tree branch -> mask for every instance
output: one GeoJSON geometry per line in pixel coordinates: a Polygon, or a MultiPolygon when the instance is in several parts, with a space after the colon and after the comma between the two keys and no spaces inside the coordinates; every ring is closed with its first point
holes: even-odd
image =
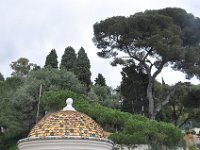
{"type": "Polygon", "coordinates": [[[129,56],[139,61],[140,63],[141,60],[137,57],[135,56],[137,55],[132,55],[131,52],[130,52],[128,47],[126,45],[126,49],[129,56]]]}
{"type": "Polygon", "coordinates": [[[162,61],[158,68],[154,73],[152,76],[152,77],[154,80],[157,76],[162,70],[166,62],[164,61],[162,61]]]}
{"type": "Polygon", "coordinates": [[[181,127],[192,117],[188,116],[178,127],[180,128],[181,127]]]}
{"type": "Polygon", "coordinates": [[[152,47],[146,54],[143,58],[142,61],[146,61],[145,60],[153,50],[152,47]]]}
{"type": "MultiPolygon", "coordinates": [[[[149,77],[151,77],[151,70],[152,66],[151,68],[145,63],[146,62],[142,60],[144,59],[140,59],[140,58],[135,55],[137,54],[134,55],[133,56],[126,45],[127,52],[131,58],[132,58],[138,61],[138,63],[139,61],[141,65],[142,63],[142,65],[145,69],[149,77]]],[[[149,60],[150,64],[151,64],[151,63],[149,60]]]]}
{"type": "Polygon", "coordinates": [[[183,111],[184,107],[181,107],[178,114],[177,115],[178,117],[181,116],[181,115],[183,111]]]}
{"type": "Polygon", "coordinates": [[[167,104],[167,102],[168,104],[171,97],[174,93],[177,88],[181,83],[182,82],[178,82],[172,89],[167,96],[164,101],[163,101],[158,105],[156,106],[155,111],[157,114],[161,109],[161,108],[167,104]]]}

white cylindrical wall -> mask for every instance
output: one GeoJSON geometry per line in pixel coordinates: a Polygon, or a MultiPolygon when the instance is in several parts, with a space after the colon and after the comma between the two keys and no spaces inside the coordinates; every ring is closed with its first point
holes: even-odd
{"type": "Polygon", "coordinates": [[[85,139],[50,139],[52,140],[46,139],[48,140],[43,139],[41,140],[32,140],[19,142],[18,146],[19,150],[112,150],[113,146],[114,145],[110,142],[105,141],[101,141],[85,139]]]}

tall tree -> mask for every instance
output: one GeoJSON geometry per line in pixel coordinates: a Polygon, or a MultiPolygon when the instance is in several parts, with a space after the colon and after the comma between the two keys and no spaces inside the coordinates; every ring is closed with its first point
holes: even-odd
{"type": "Polygon", "coordinates": [[[185,98],[183,103],[185,107],[194,108],[199,108],[200,106],[200,87],[199,85],[195,85],[197,86],[193,86],[192,89],[191,87],[186,97],[185,98]]]}
{"type": "Polygon", "coordinates": [[[10,65],[13,70],[12,75],[15,76],[23,77],[27,75],[31,69],[34,69],[31,67],[35,65],[31,63],[28,62],[30,61],[26,58],[20,57],[22,58],[20,58],[16,61],[12,62],[10,65]]]}
{"type": "MultiPolygon", "coordinates": [[[[184,116],[187,116],[184,109],[183,102],[184,97],[187,95],[188,88],[187,84],[184,84],[184,83],[176,89],[174,93],[171,97],[169,103],[159,112],[157,116],[157,120],[165,121],[166,122],[170,122],[174,124],[176,126],[180,126],[178,125],[182,124],[184,116]]],[[[157,100],[159,100],[166,96],[170,90],[170,89],[174,87],[172,85],[171,87],[163,82],[161,84],[157,82],[155,86],[154,87],[154,93],[156,97],[157,100]]]]}
{"type": "Polygon", "coordinates": [[[81,82],[87,86],[89,86],[91,84],[91,80],[90,61],[88,57],[86,52],[85,51],[83,47],[82,46],[78,52],[76,67],[76,74],[78,78],[81,82]]]}
{"type": "MultiPolygon", "coordinates": [[[[158,113],[157,118],[159,120],[166,122],[170,122],[174,124],[176,126],[183,128],[190,128],[197,123],[199,127],[199,122],[200,118],[199,116],[200,112],[199,107],[199,103],[200,95],[198,94],[199,90],[200,92],[199,85],[191,85],[190,83],[186,82],[179,85],[176,89],[174,93],[171,97],[169,103],[158,113]]],[[[167,91],[169,91],[174,86],[170,87],[169,85],[162,85],[157,83],[154,90],[156,91],[155,93],[158,97],[160,96],[167,95],[167,91]]]]}
{"type": "Polygon", "coordinates": [[[17,107],[16,106],[17,101],[14,101],[15,97],[16,98],[17,93],[16,91],[22,86],[24,78],[13,76],[15,77],[9,77],[4,81],[0,82],[0,128],[3,128],[4,129],[2,133],[1,131],[3,130],[0,129],[0,149],[6,149],[8,148],[6,147],[11,145],[11,143],[16,143],[16,138],[20,136],[19,134],[20,134],[23,129],[20,122],[19,121],[21,117],[21,115],[17,107]]]}
{"type": "Polygon", "coordinates": [[[161,109],[165,105],[169,102],[170,97],[173,92],[169,92],[168,96],[160,103],[156,104],[153,95],[153,88],[156,77],[161,73],[162,69],[170,64],[173,69],[179,70],[185,72],[190,77],[193,75],[198,75],[200,71],[199,63],[200,47],[199,43],[200,41],[200,19],[186,12],[185,10],[177,8],[167,8],[159,10],[150,10],[143,12],[137,13],[128,17],[119,16],[110,18],[95,24],[94,25],[94,36],[93,41],[98,48],[103,50],[97,54],[101,57],[107,58],[114,57],[114,64],[122,64],[126,63],[129,64],[130,60],[141,66],[147,74],[148,76],[147,96],[149,103],[149,107],[148,109],[150,118],[154,119],[156,115],[161,109]],[[119,50],[121,55],[117,56],[119,50]],[[124,56],[122,56],[123,52],[124,56]]]}
{"type": "Polygon", "coordinates": [[[4,81],[5,80],[3,75],[2,75],[0,71],[0,81],[4,81]]]}
{"type": "Polygon", "coordinates": [[[99,73],[97,78],[95,80],[95,85],[106,86],[106,80],[103,75],[99,73]]]}
{"type": "Polygon", "coordinates": [[[50,53],[48,53],[50,54],[46,56],[45,67],[58,68],[58,63],[56,50],[54,49],[52,49],[50,53]]]}
{"type": "Polygon", "coordinates": [[[147,87],[148,79],[148,78],[147,74],[143,73],[143,72],[142,68],[139,68],[134,64],[131,65],[123,68],[121,73],[122,75],[121,89],[121,93],[123,97],[122,110],[127,112],[134,113],[144,114],[144,111],[147,106],[146,92],[145,91],[147,87]]]}
{"type": "Polygon", "coordinates": [[[70,46],[66,48],[62,57],[60,67],[62,69],[67,69],[69,71],[74,71],[74,69],[76,65],[76,54],[74,49],[70,46]]]}
{"type": "Polygon", "coordinates": [[[92,87],[95,93],[98,97],[98,100],[99,102],[104,101],[109,97],[111,96],[111,89],[107,86],[96,85],[92,87]]]}

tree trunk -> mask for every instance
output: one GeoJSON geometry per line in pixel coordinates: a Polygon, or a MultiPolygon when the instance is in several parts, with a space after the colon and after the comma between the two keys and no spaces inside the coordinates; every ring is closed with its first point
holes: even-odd
{"type": "Polygon", "coordinates": [[[149,82],[147,88],[147,98],[149,102],[149,113],[148,111],[149,115],[149,118],[154,119],[155,119],[154,108],[154,104],[153,93],[153,89],[152,91],[153,87],[153,81],[151,77],[149,80],[149,82]]]}
{"type": "Polygon", "coordinates": [[[175,127],[176,126],[178,125],[178,120],[179,116],[176,111],[176,106],[174,102],[172,105],[172,110],[173,108],[172,112],[172,116],[175,127]]]}
{"type": "Polygon", "coordinates": [[[40,105],[40,101],[42,92],[42,84],[40,84],[39,91],[39,96],[37,108],[36,119],[36,124],[38,122],[39,118],[40,105]]]}
{"type": "Polygon", "coordinates": [[[176,89],[181,83],[182,82],[178,82],[178,84],[177,82],[175,86],[173,86],[173,87],[170,91],[169,93],[164,100],[155,106],[153,107],[155,107],[154,110],[154,115],[155,117],[157,113],[160,112],[161,108],[162,110],[162,107],[169,103],[171,97],[174,93],[176,89]]]}

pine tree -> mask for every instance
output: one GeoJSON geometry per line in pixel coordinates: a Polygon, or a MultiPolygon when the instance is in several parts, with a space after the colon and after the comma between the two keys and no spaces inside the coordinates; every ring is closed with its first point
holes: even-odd
{"type": "Polygon", "coordinates": [[[4,77],[1,73],[0,71],[0,81],[4,81],[4,77]]]}
{"type": "Polygon", "coordinates": [[[70,71],[74,72],[74,71],[76,64],[76,54],[74,49],[70,46],[66,48],[62,57],[60,67],[62,69],[66,69],[70,71]]]}
{"type": "Polygon", "coordinates": [[[99,73],[97,78],[95,80],[95,85],[106,86],[106,81],[102,74],[99,73]]]}
{"type": "Polygon", "coordinates": [[[52,49],[50,53],[48,54],[50,55],[47,55],[45,63],[45,67],[58,68],[58,63],[56,51],[55,49],[52,49]]]}
{"type": "Polygon", "coordinates": [[[81,82],[87,86],[89,86],[91,84],[91,80],[90,61],[88,57],[86,52],[85,51],[83,47],[81,47],[78,53],[77,59],[76,70],[76,74],[78,78],[81,82]]]}

